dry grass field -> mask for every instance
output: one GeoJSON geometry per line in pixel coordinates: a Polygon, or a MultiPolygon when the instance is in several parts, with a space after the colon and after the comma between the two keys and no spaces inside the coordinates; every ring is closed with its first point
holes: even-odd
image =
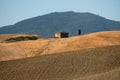
{"type": "Polygon", "coordinates": [[[16,59],[30,57],[42,55],[49,54],[65,52],[72,51],[81,50],[91,48],[107,46],[112,45],[120,45],[120,31],[106,31],[104,32],[99,32],[86,35],[77,36],[66,38],[49,38],[47,39],[41,38],[37,40],[30,40],[17,42],[7,43],[4,42],[5,39],[8,39],[14,36],[15,38],[15,36],[19,36],[21,34],[13,35],[14,34],[10,35],[0,35],[0,39],[2,42],[0,44],[0,61],[2,61],[16,59]]]}
{"type": "Polygon", "coordinates": [[[31,58],[22,59],[6,61],[1,61],[0,64],[0,80],[120,80],[120,45],[113,45],[115,46],[110,46],[94,48],[86,49],[78,51],[74,51],[57,54],[49,54],[31,58]]]}

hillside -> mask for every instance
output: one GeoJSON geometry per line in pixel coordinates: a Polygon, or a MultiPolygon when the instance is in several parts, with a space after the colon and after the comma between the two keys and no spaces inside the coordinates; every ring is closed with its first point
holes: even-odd
{"type": "Polygon", "coordinates": [[[22,59],[18,60],[6,61],[1,61],[0,64],[0,80],[39,80],[119,80],[120,78],[120,45],[116,46],[109,46],[98,48],[88,49],[80,51],[75,51],[58,54],[46,55],[37,57],[22,59]]]}
{"type": "Polygon", "coordinates": [[[0,27],[0,34],[12,34],[10,33],[18,34],[20,33],[29,34],[27,33],[32,34],[37,34],[41,36],[42,37],[46,37],[46,38],[50,37],[54,37],[54,34],[57,32],[62,31],[69,32],[70,36],[77,35],[78,35],[78,29],[81,29],[82,33],[82,34],[86,34],[100,31],[119,30],[120,30],[120,22],[116,21],[113,21],[97,15],[90,13],[79,13],[70,11],[68,12],[56,12],[48,14],[45,15],[32,18],[21,21],[13,25],[8,26],[0,27]]]}
{"type": "Polygon", "coordinates": [[[53,38],[49,38],[47,39],[41,38],[37,40],[33,40],[23,41],[11,43],[0,43],[0,61],[15,59],[17,59],[21,58],[37,56],[41,55],[57,53],[72,51],[81,50],[91,48],[107,46],[112,45],[120,45],[120,31],[107,31],[105,32],[101,32],[85,35],[81,36],[77,36],[66,38],[59,38],[61,39],[53,38]]]}

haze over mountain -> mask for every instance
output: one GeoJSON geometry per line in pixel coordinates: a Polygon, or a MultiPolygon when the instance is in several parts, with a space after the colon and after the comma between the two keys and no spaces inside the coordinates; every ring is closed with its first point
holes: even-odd
{"type": "Polygon", "coordinates": [[[69,32],[71,37],[72,36],[77,35],[78,28],[79,29],[81,29],[82,33],[82,34],[86,34],[94,32],[103,31],[116,30],[120,30],[120,23],[119,21],[115,21],[107,19],[98,15],[97,15],[90,13],[79,13],[70,11],[68,12],[56,12],[48,14],[45,15],[32,18],[21,21],[13,25],[5,26],[4,27],[0,27],[0,34],[8,34],[13,33],[11,34],[16,33],[14,34],[18,33],[22,33],[37,34],[43,37],[54,37],[54,33],[62,31],[69,32]]]}

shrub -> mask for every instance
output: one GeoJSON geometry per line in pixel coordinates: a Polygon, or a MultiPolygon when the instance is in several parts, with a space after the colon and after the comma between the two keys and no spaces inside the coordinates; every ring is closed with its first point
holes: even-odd
{"type": "Polygon", "coordinates": [[[40,37],[36,36],[20,36],[16,37],[13,37],[5,40],[5,41],[10,42],[22,41],[29,40],[36,40],[40,37]]]}

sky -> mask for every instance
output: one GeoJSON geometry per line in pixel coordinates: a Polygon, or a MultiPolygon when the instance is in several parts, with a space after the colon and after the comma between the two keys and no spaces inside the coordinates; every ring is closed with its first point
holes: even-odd
{"type": "Polygon", "coordinates": [[[39,16],[50,13],[55,12],[63,12],[67,11],[84,12],[88,12],[92,13],[105,17],[105,18],[117,21],[120,21],[120,0],[0,0],[0,28],[1,26],[12,25],[16,23],[25,19],[31,18],[34,17],[39,16]]]}

